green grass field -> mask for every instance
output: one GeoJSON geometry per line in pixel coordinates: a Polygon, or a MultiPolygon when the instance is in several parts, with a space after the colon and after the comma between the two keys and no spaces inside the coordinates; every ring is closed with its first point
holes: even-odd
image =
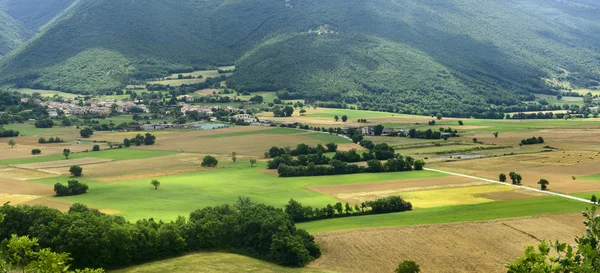
{"type": "Polygon", "coordinates": [[[352,141],[345,138],[340,137],[336,135],[327,134],[323,133],[311,133],[304,135],[307,137],[316,140],[324,142],[331,142],[339,144],[350,143],[352,143],[352,141]]]}
{"type": "Polygon", "coordinates": [[[595,175],[588,176],[577,178],[581,180],[594,181],[600,182],[600,174],[597,174],[595,175]]]}
{"type": "Polygon", "coordinates": [[[59,91],[49,90],[30,89],[28,88],[20,88],[14,90],[20,93],[31,95],[34,93],[38,93],[43,97],[53,97],[56,95],[66,98],[75,98],[79,96],[80,95],[75,94],[67,93],[59,91]]]}
{"type": "MultiPolygon", "coordinates": [[[[69,159],[90,158],[98,158],[118,160],[123,160],[145,158],[174,154],[178,153],[173,151],[140,150],[131,148],[125,148],[121,149],[105,150],[94,152],[83,152],[70,154],[69,159]]],[[[38,156],[18,159],[0,160],[0,165],[17,164],[25,164],[45,162],[66,160],[62,154],[56,154],[58,155],[38,156]]]]}
{"type": "MultiPolygon", "coordinates": [[[[494,120],[472,119],[467,119],[463,120],[465,126],[481,126],[481,128],[471,129],[465,130],[468,131],[495,132],[530,132],[544,129],[561,128],[585,126],[591,126],[596,124],[600,119],[589,118],[587,119],[574,119],[568,120],[560,119],[538,120],[494,120]]],[[[437,121],[435,128],[442,127],[451,127],[460,131],[462,127],[458,125],[456,121],[443,120],[437,121]]]]}
{"type": "MultiPolygon", "coordinates": [[[[220,163],[221,168],[201,172],[181,174],[154,178],[161,182],[160,190],[153,190],[149,179],[132,180],[115,183],[105,183],[88,180],[84,177],[79,181],[86,182],[90,187],[90,191],[83,195],[60,198],[66,201],[119,211],[121,215],[131,220],[153,217],[157,219],[172,220],[181,215],[187,215],[194,210],[208,206],[213,206],[234,203],[239,196],[247,196],[260,203],[281,207],[293,198],[307,205],[316,206],[323,206],[338,202],[333,198],[304,188],[308,186],[350,184],[415,179],[446,176],[439,173],[426,171],[395,173],[363,174],[334,176],[284,178],[280,178],[273,174],[267,174],[263,172],[266,167],[266,162],[260,162],[252,169],[247,161],[239,161],[235,163],[220,163]]],[[[31,181],[50,185],[67,182],[68,177],[55,177],[31,181]]]]}
{"type": "Polygon", "coordinates": [[[402,226],[477,221],[529,216],[551,214],[557,214],[581,211],[585,209],[586,205],[580,202],[558,197],[550,196],[552,197],[544,197],[502,201],[491,202],[471,205],[462,205],[423,209],[419,209],[407,212],[332,219],[303,223],[296,225],[300,228],[306,229],[309,233],[318,233],[349,229],[383,227],[390,226],[402,226]]]}
{"type": "Polygon", "coordinates": [[[222,272],[228,272],[269,273],[324,273],[331,272],[321,270],[305,268],[295,268],[283,267],[255,259],[235,254],[221,253],[198,253],[181,257],[163,260],[123,269],[108,272],[115,273],[150,273],[177,272],[215,273],[222,272]]]}
{"type": "Polygon", "coordinates": [[[43,128],[36,128],[33,124],[27,123],[21,124],[15,124],[3,125],[3,127],[8,130],[16,130],[20,132],[20,136],[43,135],[41,134],[47,135],[51,134],[53,135],[57,135],[70,133],[70,128],[63,127],[43,128]]]}
{"type": "Polygon", "coordinates": [[[336,115],[341,118],[344,115],[348,116],[349,120],[355,120],[360,118],[364,118],[368,119],[369,118],[383,117],[402,116],[406,115],[383,112],[380,112],[361,110],[342,109],[324,108],[318,108],[315,110],[311,110],[306,113],[305,117],[322,118],[332,118],[336,115]]]}

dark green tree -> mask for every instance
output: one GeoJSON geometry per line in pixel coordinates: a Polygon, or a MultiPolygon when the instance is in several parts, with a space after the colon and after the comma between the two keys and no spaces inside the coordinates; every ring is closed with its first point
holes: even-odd
{"type": "Polygon", "coordinates": [[[546,190],[548,185],[550,184],[548,180],[544,179],[539,179],[541,180],[537,183],[540,185],[541,189],[542,190],[546,190]]]}
{"type": "Polygon", "coordinates": [[[208,155],[203,158],[203,163],[202,161],[201,166],[206,167],[215,167],[218,165],[218,161],[215,157],[208,155]]]}
{"type": "Polygon", "coordinates": [[[397,273],[420,273],[420,267],[416,262],[406,260],[408,261],[404,261],[398,265],[394,272],[397,273]]]}
{"type": "Polygon", "coordinates": [[[82,167],[81,167],[77,165],[74,165],[70,167],[69,171],[72,175],[72,176],[76,177],[80,177],[82,174],[82,167]]]}

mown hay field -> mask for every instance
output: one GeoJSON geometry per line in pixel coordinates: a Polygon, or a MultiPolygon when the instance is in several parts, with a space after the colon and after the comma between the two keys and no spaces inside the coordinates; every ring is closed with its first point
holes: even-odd
{"type": "Polygon", "coordinates": [[[308,268],[293,268],[278,266],[266,262],[235,254],[223,253],[198,253],[188,255],[181,257],[154,262],[132,267],[119,270],[109,271],[112,273],[152,273],[175,272],[219,273],[222,272],[238,272],[242,273],[246,272],[259,273],[327,273],[332,271],[308,268]]]}
{"type": "Polygon", "coordinates": [[[559,240],[572,244],[574,236],[579,236],[586,231],[582,223],[583,219],[579,213],[478,222],[386,228],[359,229],[316,234],[316,240],[323,250],[323,256],[308,266],[312,268],[354,273],[371,272],[392,272],[399,262],[406,260],[416,261],[421,267],[422,272],[438,272],[451,273],[484,272],[497,273],[506,272],[504,264],[522,256],[524,247],[537,244],[544,239],[551,241],[559,240]]]}

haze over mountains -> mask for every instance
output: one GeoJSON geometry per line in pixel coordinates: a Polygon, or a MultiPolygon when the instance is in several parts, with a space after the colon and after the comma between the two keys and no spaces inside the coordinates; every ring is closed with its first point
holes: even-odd
{"type": "Polygon", "coordinates": [[[143,83],[146,79],[163,76],[180,69],[197,69],[236,64],[236,71],[229,81],[229,86],[241,91],[271,91],[286,90],[288,97],[361,104],[365,108],[424,114],[442,112],[447,116],[468,116],[474,113],[493,112],[495,105],[515,105],[537,93],[555,94],[559,90],[557,82],[575,88],[600,86],[600,4],[593,0],[369,0],[142,0],[79,0],[66,12],[73,0],[0,0],[0,28],[9,30],[0,34],[0,56],[15,51],[0,60],[0,82],[17,86],[52,89],[70,92],[93,92],[118,89],[129,83],[143,83]],[[27,7],[40,7],[34,12],[28,12],[27,7]]]}

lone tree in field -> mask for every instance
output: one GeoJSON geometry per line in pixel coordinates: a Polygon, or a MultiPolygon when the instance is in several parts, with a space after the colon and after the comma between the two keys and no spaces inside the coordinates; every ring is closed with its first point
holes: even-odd
{"type": "Polygon", "coordinates": [[[76,177],[80,177],[82,174],[82,167],[81,167],[77,165],[72,165],[74,166],[71,166],[69,171],[72,175],[76,177]]]}
{"type": "Polygon", "coordinates": [[[155,190],[158,190],[158,188],[160,185],[160,181],[156,180],[152,180],[151,183],[152,186],[154,186],[155,190]]]}
{"type": "Polygon", "coordinates": [[[341,119],[342,119],[342,122],[346,122],[348,119],[349,118],[345,115],[343,115],[341,119]]]}
{"type": "Polygon", "coordinates": [[[336,114],[334,117],[335,122],[338,122],[339,120],[339,118],[336,114]]]}
{"type": "Polygon", "coordinates": [[[507,178],[507,177],[506,175],[502,173],[502,174],[499,175],[499,181],[502,182],[506,182],[507,178]]]}
{"type": "Polygon", "coordinates": [[[15,140],[11,138],[8,142],[8,144],[11,148],[15,148],[14,147],[16,144],[15,140]]]}
{"type": "Polygon", "coordinates": [[[250,162],[251,168],[255,166],[254,165],[258,162],[257,161],[256,159],[250,159],[250,162]]]}
{"type": "Polygon", "coordinates": [[[396,268],[394,272],[397,273],[419,273],[420,271],[420,266],[415,262],[406,260],[399,264],[397,268],[396,268]]]}
{"type": "Polygon", "coordinates": [[[495,138],[499,138],[498,137],[499,132],[494,132],[493,134],[495,138]]]}
{"type": "Polygon", "coordinates": [[[100,151],[100,146],[96,144],[95,146],[94,144],[92,151],[100,151]]]}
{"type": "Polygon", "coordinates": [[[209,156],[205,156],[202,163],[201,162],[201,166],[206,167],[216,167],[218,163],[218,161],[215,157],[208,155],[209,156]]]}
{"type": "Polygon", "coordinates": [[[88,128],[85,128],[81,130],[80,129],[80,133],[81,137],[86,138],[88,138],[92,136],[94,132],[92,128],[86,127],[88,128]]]}
{"type": "Polygon", "coordinates": [[[305,109],[301,109],[299,113],[300,113],[301,116],[305,116],[304,115],[307,111],[305,109]]]}
{"type": "Polygon", "coordinates": [[[65,148],[63,151],[63,155],[65,156],[65,159],[68,159],[71,152],[70,149],[65,148]]]}
{"type": "Polygon", "coordinates": [[[237,159],[237,154],[236,152],[232,152],[231,156],[233,163],[236,163],[237,159]]]}
{"type": "Polygon", "coordinates": [[[541,180],[537,183],[540,185],[541,189],[542,190],[546,190],[548,185],[550,184],[548,180],[544,179],[539,179],[541,180]]]}
{"type": "Polygon", "coordinates": [[[594,195],[592,195],[591,199],[589,200],[595,204],[599,201],[598,200],[596,196],[594,195]]]}
{"type": "Polygon", "coordinates": [[[473,143],[477,143],[478,141],[478,139],[476,138],[474,138],[472,139],[473,143]]]}
{"type": "Polygon", "coordinates": [[[41,154],[41,150],[36,148],[35,149],[31,149],[33,150],[31,151],[32,155],[37,155],[41,154]]]}
{"type": "Polygon", "coordinates": [[[460,126],[463,126],[464,124],[462,120],[459,120],[458,123],[460,126]]]}

